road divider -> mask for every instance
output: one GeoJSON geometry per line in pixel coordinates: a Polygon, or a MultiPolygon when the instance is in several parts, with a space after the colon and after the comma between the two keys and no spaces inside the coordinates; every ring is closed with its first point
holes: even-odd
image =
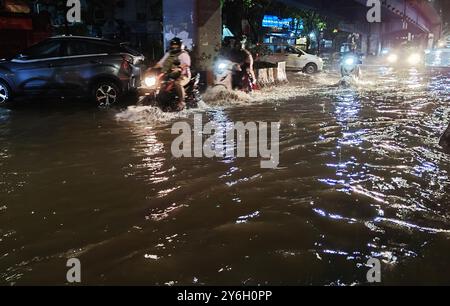
{"type": "Polygon", "coordinates": [[[260,87],[268,87],[270,86],[284,84],[288,82],[286,71],[286,62],[279,62],[276,67],[256,69],[257,82],[260,87]]]}

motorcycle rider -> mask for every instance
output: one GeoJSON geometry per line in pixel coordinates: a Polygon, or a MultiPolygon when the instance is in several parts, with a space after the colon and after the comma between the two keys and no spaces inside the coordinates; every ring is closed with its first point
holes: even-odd
{"type": "Polygon", "coordinates": [[[251,52],[246,49],[247,38],[244,34],[240,40],[236,41],[235,48],[232,53],[233,62],[240,63],[241,67],[240,71],[237,71],[233,82],[233,87],[242,89],[243,85],[243,80],[247,74],[251,77],[252,85],[253,87],[256,81],[256,78],[254,70],[254,60],[251,52]]]}
{"type": "Polygon", "coordinates": [[[350,71],[355,74],[356,77],[360,77],[360,65],[362,65],[363,64],[362,59],[362,55],[356,50],[352,50],[343,54],[340,61],[340,65],[341,73],[342,77],[346,76],[344,72],[346,71],[350,71]],[[349,60],[353,62],[350,65],[347,61],[349,60]]]}
{"type": "Polygon", "coordinates": [[[177,111],[182,111],[186,107],[185,100],[186,93],[185,92],[185,86],[188,85],[191,79],[191,58],[189,54],[185,49],[183,42],[180,38],[176,37],[170,41],[169,46],[169,50],[159,62],[157,63],[156,68],[161,68],[163,73],[170,74],[172,78],[176,79],[175,84],[175,89],[177,93],[179,100],[177,106],[177,111]]]}

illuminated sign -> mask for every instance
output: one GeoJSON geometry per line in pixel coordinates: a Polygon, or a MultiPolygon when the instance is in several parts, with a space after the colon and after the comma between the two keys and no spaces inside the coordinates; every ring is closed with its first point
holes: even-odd
{"type": "Polygon", "coordinates": [[[262,26],[267,28],[271,28],[284,29],[294,30],[298,27],[298,30],[303,30],[304,26],[302,21],[297,19],[289,18],[280,18],[277,16],[269,15],[265,15],[262,22],[262,26]]]}
{"type": "Polygon", "coordinates": [[[262,25],[263,27],[276,28],[291,28],[293,20],[292,18],[280,19],[279,17],[270,15],[265,15],[263,20],[262,25]]]}

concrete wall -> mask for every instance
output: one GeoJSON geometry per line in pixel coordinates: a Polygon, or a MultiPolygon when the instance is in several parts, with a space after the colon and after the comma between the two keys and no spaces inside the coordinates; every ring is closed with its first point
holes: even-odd
{"type": "Polygon", "coordinates": [[[179,37],[183,39],[185,44],[188,49],[193,49],[197,35],[196,30],[196,4],[197,0],[164,0],[163,2],[164,44],[166,49],[170,40],[175,37],[179,37]]]}
{"type": "Polygon", "coordinates": [[[205,71],[212,67],[214,58],[218,51],[220,50],[222,38],[222,14],[219,0],[197,0],[197,22],[198,26],[196,55],[197,59],[197,66],[200,70],[205,71]]]}
{"type": "Polygon", "coordinates": [[[206,80],[211,81],[211,71],[213,67],[213,61],[221,46],[222,34],[222,16],[220,0],[163,0],[164,30],[165,47],[173,37],[179,37],[183,39],[187,48],[192,51],[195,62],[195,68],[200,71],[205,72],[209,72],[206,80]]]}

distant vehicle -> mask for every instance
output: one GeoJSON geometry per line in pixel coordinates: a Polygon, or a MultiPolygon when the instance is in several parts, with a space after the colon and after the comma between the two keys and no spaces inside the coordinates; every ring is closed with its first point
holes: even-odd
{"type": "Polygon", "coordinates": [[[394,67],[419,67],[424,65],[425,53],[421,50],[419,48],[415,48],[411,46],[399,46],[401,47],[391,49],[387,49],[383,50],[383,60],[386,65],[394,67]]]}
{"type": "Polygon", "coordinates": [[[437,48],[439,49],[435,49],[427,50],[425,52],[425,66],[429,68],[449,68],[450,66],[450,48],[437,48]]]}
{"type": "Polygon", "coordinates": [[[355,51],[355,45],[351,43],[343,43],[340,48],[340,54],[342,55],[355,51]]]}
{"type": "Polygon", "coordinates": [[[342,57],[340,65],[341,75],[342,78],[349,77],[361,78],[361,70],[362,60],[360,55],[356,53],[348,53],[342,57]]]}
{"type": "Polygon", "coordinates": [[[139,87],[141,70],[140,66],[144,60],[144,56],[124,45],[97,38],[66,36],[60,36],[47,39],[37,44],[8,60],[0,60],[0,105],[10,104],[14,98],[26,97],[89,97],[99,105],[109,105],[117,102],[123,94],[139,87]]]}
{"type": "Polygon", "coordinates": [[[261,62],[265,62],[273,64],[276,64],[280,62],[286,62],[286,66],[287,70],[302,71],[308,74],[313,74],[323,70],[324,62],[320,57],[313,55],[309,54],[298,48],[294,46],[286,45],[271,45],[269,44],[267,45],[270,50],[270,54],[260,57],[257,61],[261,62]]]}
{"type": "Polygon", "coordinates": [[[448,36],[447,36],[440,40],[437,45],[438,48],[448,48],[446,49],[450,48],[450,35],[448,36]]]}

